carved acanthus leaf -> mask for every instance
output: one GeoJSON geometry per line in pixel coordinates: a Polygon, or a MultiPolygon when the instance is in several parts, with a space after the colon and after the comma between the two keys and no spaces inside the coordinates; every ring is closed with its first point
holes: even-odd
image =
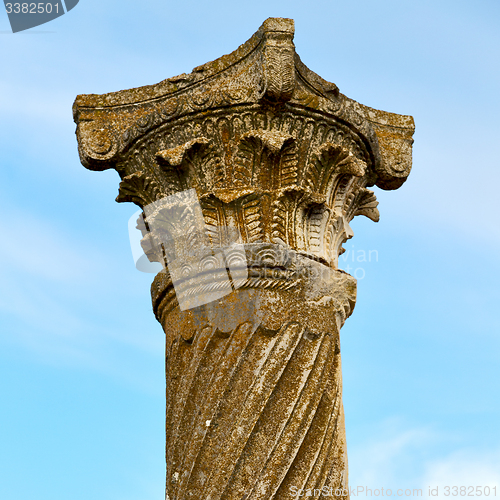
{"type": "Polygon", "coordinates": [[[158,183],[154,178],[143,171],[136,172],[123,178],[119,186],[119,193],[116,199],[116,201],[120,203],[125,202],[133,202],[142,208],[145,206],[158,200],[164,196],[158,183]]]}
{"type": "Polygon", "coordinates": [[[223,203],[213,195],[205,197],[200,202],[204,218],[206,230],[213,247],[219,247],[223,244],[220,232],[220,228],[222,227],[224,222],[223,213],[223,203]]]}
{"type": "Polygon", "coordinates": [[[298,228],[303,228],[307,205],[313,202],[319,202],[319,198],[312,196],[301,189],[288,189],[282,191],[278,198],[272,204],[271,241],[275,243],[288,245],[296,249],[298,244],[303,247],[303,230],[298,228]]]}
{"type": "Polygon", "coordinates": [[[376,198],[374,192],[367,189],[363,189],[355,210],[352,216],[363,215],[375,222],[378,222],[380,217],[379,211],[377,207],[379,203],[376,198]]]}
{"type": "Polygon", "coordinates": [[[243,189],[239,188],[235,189],[218,189],[214,190],[213,195],[221,201],[226,204],[228,204],[236,200],[244,197],[255,192],[255,189],[243,189]]]}
{"type": "Polygon", "coordinates": [[[308,212],[307,223],[306,227],[307,231],[307,239],[308,250],[315,255],[320,257],[327,258],[324,240],[325,229],[330,216],[330,211],[323,202],[322,204],[317,203],[311,206],[308,212]]]}
{"type": "Polygon", "coordinates": [[[251,130],[242,136],[238,144],[234,164],[234,173],[235,181],[242,185],[249,185],[257,181],[261,171],[265,169],[268,177],[277,175],[268,163],[271,158],[276,158],[289,146],[295,141],[294,137],[289,134],[274,130],[251,130]]]}
{"type": "Polygon", "coordinates": [[[334,215],[330,220],[326,231],[325,240],[328,259],[334,268],[338,268],[338,258],[345,250],[341,247],[347,240],[353,238],[353,232],[345,216],[334,215]]]}
{"type": "Polygon", "coordinates": [[[323,161],[329,161],[334,164],[336,173],[341,174],[346,173],[357,177],[361,177],[365,174],[366,168],[366,163],[355,157],[352,153],[341,146],[331,143],[325,143],[320,149],[320,156],[323,161]]]}
{"type": "Polygon", "coordinates": [[[271,154],[278,155],[286,144],[290,144],[294,141],[294,137],[290,134],[275,130],[264,130],[253,130],[247,133],[242,137],[241,142],[256,140],[255,141],[262,149],[266,148],[271,154]]]}
{"type": "Polygon", "coordinates": [[[326,194],[332,186],[334,180],[338,175],[347,174],[358,177],[362,177],[365,173],[366,168],[366,164],[357,158],[347,149],[337,144],[327,142],[320,147],[312,162],[309,167],[305,182],[305,186],[314,191],[322,194],[326,194]]]}
{"type": "Polygon", "coordinates": [[[241,200],[240,204],[242,217],[244,222],[244,227],[246,231],[247,241],[251,243],[264,240],[263,216],[261,202],[261,198],[255,194],[250,194],[241,200]]]}
{"type": "Polygon", "coordinates": [[[195,152],[200,150],[209,145],[209,140],[204,137],[198,137],[174,148],[160,151],[156,154],[157,159],[164,160],[169,165],[175,167],[181,167],[190,152],[195,152]]]}
{"type": "Polygon", "coordinates": [[[167,254],[167,258],[174,259],[193,254],[197,249],[202,248],[208,245],[208,238],[201,208],[193,192],[178,193],[175,197],[166,197],[158,203],[145,208],[146,222],[152,235],[156,246],[163,246],[167,254]]]}
{"type": "Polygon", "coordinates": [[[283,188],[296,185],[297,182],[298,172],[297,143],[295,140],[288,142],[283,146],[281,156],[280,154],[279,171],[280,175],[279,182],[279,186],[283,188]]]}
{"type": "Polygon", "coordinates": [[[271,232],[272,242],[284,245],[288,245],[288,238],[289,232],[288,228],[289,212],[289,200],[286,198],[277,199],[273,204],[272,234],[271,232]]]}

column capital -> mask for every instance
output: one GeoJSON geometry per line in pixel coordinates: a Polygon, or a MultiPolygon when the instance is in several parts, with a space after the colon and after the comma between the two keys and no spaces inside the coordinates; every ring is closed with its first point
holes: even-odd
{"type": "Polygon", "coordinates": [[[341,94],[335,84],[327,82],[303,65],[293,45],[294,23],[289,19],[269,18],[251,38],[232,53],[196,68],[189,75],[183,74],[153,85],[101,95],[79,95],[73,105],[81,162],[92,170],[116,169],[122,178],[117,202],[131,201],[142,207],[163,197],[194,187],[201,202],[207,225],[215,228],[230,219],[236,222],[246,243],[265,242],[284,245],[336,267],[342,243],[351,236],[348,224],[355,215],[364,215],[375,221],[379,218],[375,194],[366,188],[375,185],[383,189],[396,189],[404,183],[411,170],[411,149],[414,126],[412,117],[379,111],[360,104],[341,94]]]}

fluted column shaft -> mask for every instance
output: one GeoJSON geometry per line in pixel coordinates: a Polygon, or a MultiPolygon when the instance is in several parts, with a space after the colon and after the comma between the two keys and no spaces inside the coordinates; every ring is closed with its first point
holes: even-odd
{"type": "Polygon", "coordinates": [[[275,266],[251,267],[255,280],[215,302],[182,312],[177,305],[172,284],[166,271],[156,277],[153,287],[153,304],[166,335],[167,416],[166,422],[167,497],[171,500],[189,499],[226,500],[249,499],[258,500],[291,498],[296,491],[329,488],[342,491],[347,485],[347,470],[341,376],[339,328],[351,311],[355,300],[355,280],[345,273],[332,270],[322,264],[289,252],[293,257],[294,278],[280,278],[275,266]]]}

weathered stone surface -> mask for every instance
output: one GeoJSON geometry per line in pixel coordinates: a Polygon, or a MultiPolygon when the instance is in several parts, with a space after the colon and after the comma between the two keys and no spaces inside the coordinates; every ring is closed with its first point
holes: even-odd
{"type": "Polygon", "coordinates": [[[256,34],[233,53],[155,85],[108,94],[78,96],[73,107],[81,161],[88,169],[116,169],[122,178],[117,202],[134,202],[144,210],[145,218],[139,224],[144,236],[143,246],[149,259],[166,265],[152,283],[153,309],[166,334],[167,417],[166,422],[167,498],[219,500],[290,498],[293,491],[326,487],[347,488],[347,466],[342,398],[339,331],[355,305],[356,280],[336,268],[343,243],[353,235],[348,223],[358,214],[378,222],[378,203],[370,186],[396,190],[406,179],[411,169],[413,118],[371,109],[343,96],[335,85],[312,73],[299,59],[293,43],[294,23],[288,19],[267,19],[256,34]],[[202,270],[193,277],[188,270],[185,279],[174,276],[171,257],[185,254],[188,262],[205,231],[211,250],[203,243],[203,262],[236,256],[245,264],[244,274],[236,274],[229,261],[219,269],[202,270]],[[199,209],[202,225],[185,223],[185,232],[171,245],[150,228],[160,228],[171,235],[179,232],[168,218],[161,200],[172,200],[175,193],[188,193],[194,188],[199,208],[179,201],[177,222],[193,220],[199,209]],[[189,308],[189,296],[203,297],[220,292],[220,298],[189,308]],[[214,251],[231,247],[233,254],[214,251]]]}

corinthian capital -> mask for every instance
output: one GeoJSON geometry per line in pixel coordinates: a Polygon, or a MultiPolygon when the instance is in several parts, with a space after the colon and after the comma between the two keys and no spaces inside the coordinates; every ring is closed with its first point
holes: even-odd
{"type": "Polygon", "coordinates": [[[346,487],[347,481],[341,388],[339,331],[355,304],[355,279],[336,268],[343,243],[354,235],[348,223],[358,214],[379,221],[378,203],[371,186],[389,190],[401,187],[410,173],[413,118],[375,110],[349,99],[302,63],[293,45],[294,25],[292,19],[267,19],[253,37],[230,54],[155,85],[101,95],[81,95],[75,100],[74,111],[81,162],[90,170],[116,169],[121,178],[117,202],[133,202],[145,211],[141,225],[147,257],[167,264],[152,283],[153,308],[166,333],[167,365],[167,498],[179,500],[191,498],[216,500],[289,498],[291,488],[346,487]],[[214,262],[215,268],[200,267],[201,282],[172,264],[172,255],[182,255],[184,264],[194,257],[205,263],[214,262]],[[150,231],[161,222],[172,241],[162,240],[150,231]],[[190,246],[193,241],[203,242],[195,253],[190,246]],[[232,246],[233,255],[215,250],[232,246]],[[245,261],[245,270],[230,263],[245,261]]]}

